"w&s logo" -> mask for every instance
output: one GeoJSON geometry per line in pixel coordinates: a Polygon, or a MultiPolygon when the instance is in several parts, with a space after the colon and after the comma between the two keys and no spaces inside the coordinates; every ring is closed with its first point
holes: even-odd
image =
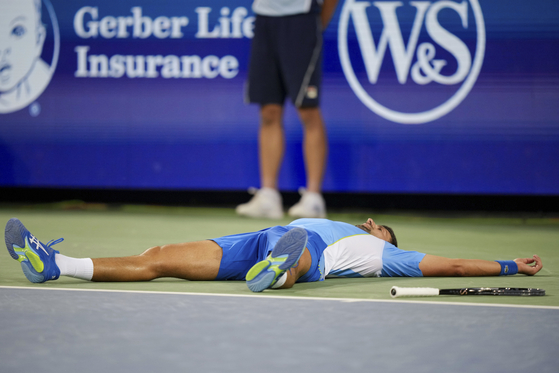
{"type": "Polygon", "coordinates": [[[469,93],[478,77],[483,61],[485,50],[485,27],[482,13],[478,0],[464,0],[460,2],[447,0],[433,1],[374,1],[346,0],[341,12],[338,33],[338,49],[343,71],[350,86],[359,99],[372,111],[390,121],[406,124],[418,124],[433,121],[447,114],[459,105],[469,93]]]}

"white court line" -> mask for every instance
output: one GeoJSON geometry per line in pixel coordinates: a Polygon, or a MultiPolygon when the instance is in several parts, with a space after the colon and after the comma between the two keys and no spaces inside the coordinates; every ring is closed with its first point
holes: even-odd
{"type": "Polygon", "coordinates": [[[218,297],[243,297],[258,298],[281,299],[309,300],[322,301],[335,301],[348,303],[355,302],[384,303],[428,304],[435,305],[470,306],[483,307],[494,307],[517,308],[540,309],[550,309],[559,310],[559,306],[523,305],[496,304],[474,303],[450,302],[417,301],[394,299],[371,299],[349,298],[330,298],[295,296],[281,296],[261,294],[233,294],[182,292],[148,291],[134,290],[121,290],[99,289],[52,288],[9,286],[0,286],[0,289],[40,290],[61,291],[90,292],[125,293],[142,294],[154,294],[177,295],[211,296],[218,297]]]}

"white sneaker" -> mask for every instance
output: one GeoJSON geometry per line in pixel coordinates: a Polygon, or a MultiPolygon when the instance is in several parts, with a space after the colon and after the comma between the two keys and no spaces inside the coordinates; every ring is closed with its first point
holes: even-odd
{"type": "Polygon", "coordinates": [[[254,188],[250,188],[249,193],[254,195],[250,201],[244,204],[241,204],[236,207],[236,213],[240,215],[255,218],[279,219],[283,218],[282,198],[280,194],[277,190],[270,188],[264,188],[258,189],[254,188]]]}
{"type": "Polygon", "coordinates": [[[305,188],[300,188],[299,192],[302,196],[299,202],[293,206],[288,210],[288,215],[292,217],[303,218],[326,218],[326,212],[325,201],[320,193],[312,192],[307,191],[305,188]]]}

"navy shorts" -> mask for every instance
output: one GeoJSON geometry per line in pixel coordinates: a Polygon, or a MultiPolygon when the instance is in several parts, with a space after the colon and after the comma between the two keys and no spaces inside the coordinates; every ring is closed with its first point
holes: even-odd
{"type": "MultiPolygon", "coordinates": [[[[290,230],[297,227],[291,226],[274,226],[276,227],[267,228],[260,231],[227,236],[211,239],[219,245],[222,249],[223,253],[218,274],[216,280],[220,281],[225,280],[245,280],[247,272],[257,263],[265,259],[269,254],[281,236],[290,230]]],[[[311,254],[312,262],[311,266],[308,272],[296,282],[311,282],[318,281],[324,278],[322,274],[323,268],[319,265],[322,254],[327,245],[324,242],[316,233],[307,230],[308,236],[307,248],[311,254]]]]}
{"type": "Polygon", "coordinates": [[[268,104],[278,104],[282,105],[288,96],[296,107],[318,107],[320,98],[321,69],[322,59],[322,28],[319,16],[314,13],[309,13],[279,17],[272,17],[257,15],[255,22],[254,35],[252,42],[246,97],[247,102],[263,105],[268,104]]]}

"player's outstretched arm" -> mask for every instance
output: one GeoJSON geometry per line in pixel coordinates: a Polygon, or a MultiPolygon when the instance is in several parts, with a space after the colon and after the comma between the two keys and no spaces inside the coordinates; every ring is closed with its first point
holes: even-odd
{"type": "MultiPolygon", "coordinates": [[[[474,259],[453,259],[430,255],[426,255],[419,265],[419,267],[424,277],[433,276],[445,277],[458,276],[494,276],[502,274],[503,267],[499,262],[474,259]]],[[[531,258],[523,258],[515,259],[514,262],[518,267],[518,273],[529,275],[533,275],[540,271],[543,266],[540,258],[536,254],[531,258]]]]}

